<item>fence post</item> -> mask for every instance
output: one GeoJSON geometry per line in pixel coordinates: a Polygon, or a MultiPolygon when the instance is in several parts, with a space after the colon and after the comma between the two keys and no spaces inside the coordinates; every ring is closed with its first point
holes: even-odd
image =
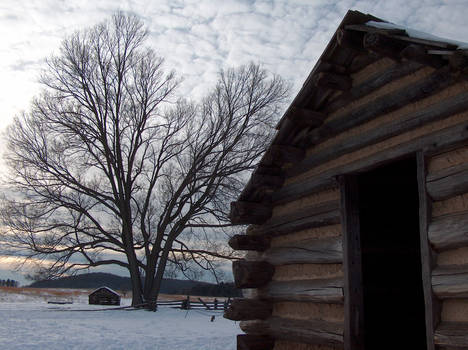
{"type": "Polygon", "coordinates": [[[214,309],[217,310],[218,308],[218,301],[215,297],[214,302],[214,309]]]}
{"type": "Polygon", "coordinates": [[[223,304],[224,308],[224,312],[225,311],[228,309],[230,301],[230,297],[228,297],[228,299],[224,301],[224,306],[223,304]]]}
{"type": "Polygon", "coordinates": [[[190,298],[188,295],[186,299],[182,301],[181,305],[181,309],[189,310],[190,308],[190,298]]]}

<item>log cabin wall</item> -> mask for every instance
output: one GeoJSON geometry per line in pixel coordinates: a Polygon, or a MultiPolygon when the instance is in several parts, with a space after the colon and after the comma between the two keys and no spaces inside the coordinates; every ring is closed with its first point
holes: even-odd
{"type": "Polygon", "coordinates": [[[435,342],[443,348],[455,347],[460,348],[468,348],[468,227],[468,146],[463,146],[433,156],[428,159],[428,166],[426,179],[428,192],[432,200],[432,206],[431,221],[428,229],[429,239],[437,254],[435,258],[435,267],[432,273],[432,286],[434,293],[441,302],[440,322],[435,331],[435,342]]]}
{"type": "MultiPolygon", "coordinates": [[[[279,133],[238,201],[232,204],[231,217],[236,224],[252,223],[246,232],[231,239],[230,245],[235,249],[248,251],[244,260],[234,263],[233,269],[236,285],[245,289],[246,300],[233,303],[225,317],[241,321],[240,328],[247,334],[238,336],[238,349],[310,350],[355,349],[346,338],[345,281],[343,261],[343,227],[340,204],[342,200],[337,179],[342,175],[362,172],[402,157],[419,153],[425,162],[422,174],[426,182],[422,191],[427,200],[428,213],[427,222],[431,256],[423,267],[429,277],[428,292],[434,320],[430,322],[428,349],[434,349],[433,342],[441,349],[453,347],[468,349],[468,232],[468,150],[466,145],[468,137],[468,83],[458,64],[442,56],[417,55],[417,60],[406,58],[409,45],[398,46],[399,50],[384,51],[381,47],[349,48],[357,32],[362,40],[361,27],[341,24],[341,43],[332,42],[320,60],[341,60],[342,68],[332,68],[347,78],[336,78],[324,91],[316,81],[314,90],[303,89],[279,125],[279,133]]],[[[316,67],[307,81],[323,77],[316,67]]]]}

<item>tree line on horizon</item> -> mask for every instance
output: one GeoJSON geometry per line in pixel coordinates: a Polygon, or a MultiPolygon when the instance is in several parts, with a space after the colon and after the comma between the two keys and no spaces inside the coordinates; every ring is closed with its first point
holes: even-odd
{"type": "Polygon", "coordinates": [[[19,287],[19,282],[15,280],[9,279],[1,279],[0,282],[0,286],[5,287],[19,287]]]}

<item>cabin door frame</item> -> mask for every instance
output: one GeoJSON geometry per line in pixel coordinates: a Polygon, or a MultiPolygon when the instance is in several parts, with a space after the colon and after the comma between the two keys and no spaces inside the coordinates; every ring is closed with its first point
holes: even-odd
{"type": "MultiPolygon", "coordinates": [[[[341,200],[341,216],[343,243],[344,295],[344,311],[345,315],[344,334],[344,350],[364,350],[364,305],[363,290],[360,229],[359,210],[359,197],[358,174],[347,174],[337,177],[340,186],[341,200]]],[[[426,191],[426,161],[424,152],[420,151],[416,153],[419,200],[419,222],[422,276],[425,308],[426,338],[428,350],[434,350],[434,331],[439,319],[439,307],[437,298],[433,295],[431,281],[431,271],[434,266],[433,255],[428,238],[428,225],[431,215],[431,201],[426,191]]]]}

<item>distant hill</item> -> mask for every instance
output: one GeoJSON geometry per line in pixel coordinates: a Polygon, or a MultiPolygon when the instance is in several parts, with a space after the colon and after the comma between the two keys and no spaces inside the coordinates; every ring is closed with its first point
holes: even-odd
{"type": "MultiPolygon", "coordinates": [[[[102,286],[106,286],[113,289],[124,291],[131,290],[131,281],[129,277],[124,277],[115,275],[108,273],[90,273],[64,277],[51,280],[47,280],[37,281],[29,285],[29,287],[36,288],[55,288],[94,289],[102,286]]],[[[222,283],[218,285],[205,282],[174,279],[163,279],[160,293],[171,294],[184,294],[214,296],[240,296],[240,290],[234,288],[233,283],[222,283]]]]}

